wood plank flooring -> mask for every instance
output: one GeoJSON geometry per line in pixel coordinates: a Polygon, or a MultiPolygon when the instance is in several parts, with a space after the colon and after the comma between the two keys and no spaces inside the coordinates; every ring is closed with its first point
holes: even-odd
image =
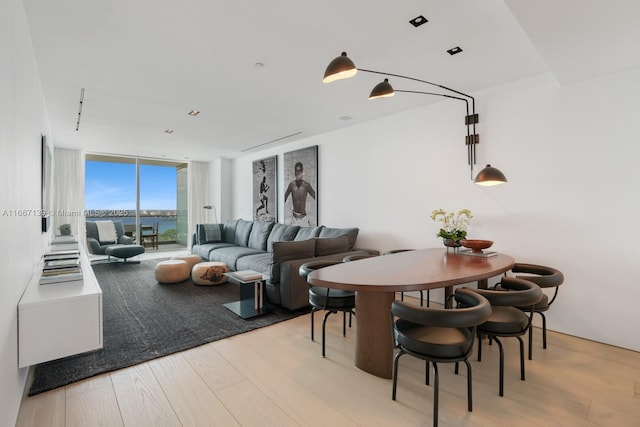
{"type": "MultiPolygon", "coordinates": [[[[355,326],[341,337],[341,316],[330,316],[327,326],[327,357],[322,359],[320,342],[310,342],[310,319],[307,315],[115,372],[99,376],[22,400],[17,427],[76,426],[328,426],[427,426],[432,424],[433,387],[424,385],[424,363],[407,355],[401,358],[397,401],[391,401],[391,382],[362,372],[353,365],[355,326]]],[[[498,351],[496,346],[483,345],[483,361],[478,363],[473,356],[473,412],[468,412],[466,405],[466,369],[461,365],[460,375],[453,375],[453,365],[440,364],[440,426],[640,426],[640,353],[550,332],[547,351],[541,348],[541,331],[536,329],[534,336],[534,359],[526,362],[526,381],[520,381],[517,339],[505,339],[505,397],[498,397],[498,351]]],[[[316,337],[320,337],[321,322],[317,321],[316,337]]]]}

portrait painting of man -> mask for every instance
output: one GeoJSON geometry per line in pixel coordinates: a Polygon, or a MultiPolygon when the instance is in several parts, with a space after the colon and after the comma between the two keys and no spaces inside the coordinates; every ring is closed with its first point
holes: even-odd
{"type": "Polygon", "coordinates": [[[284,154],[285,183],[286,189],[284,195],[284,208],[285,212],[284,219],[284,224],[293,224],[303,226],[318,226],[318,221],[317,172],[318,168],[317,161],[317,146],[313,146],[307,148],[290,152],[284,154]]]}

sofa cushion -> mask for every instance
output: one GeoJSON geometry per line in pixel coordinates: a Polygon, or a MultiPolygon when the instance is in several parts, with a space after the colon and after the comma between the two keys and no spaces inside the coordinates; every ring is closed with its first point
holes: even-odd
{"type": "Polygon", "coordinates": [[[263,251],[267,251],[267,240],[269,236],[274,225],[274,222],[254,221],[249,238],[248,245],[246,245],[250,248],[257,249],[263,251]]]}
{"type": "Polygon", "coordinates": [[[273,250],[273,243],[276,241],[293,241],[297,234],[299,230],[300,226],[294,225],[287,225],[279,223],[275,223],[267,240],[267,251],[272,252],[273,250]]]}
{"type": "Polygon", "coordinates": [[[322,226],[318,237],[323,238],[335,237],[345,235],[347,235],[349,239],[348,250],[352,250],[355,245],[359,230],[358,228],[331,228],[322,226]]]}
{"type": "Polygon", "coordinates": [[[273,242],[273,250],[272,257],[273,261],[271,275],[271,283],[279,283],[280,277],[280,264],[285,261],[289,260],[314,257],[316,244],[315,240],[311,239],[294,242],[279,241],[273,242]]]}
{"type": "Polygon", "coordinates": [[[223,229],[223,241],[229,243],[233,244],[235,243],[235,239],[236,227],[239,220],[235,219],[237,220],[231,220],[224,222],[223,229]]]}
{"type": "Polygon", "coordinates": [[[267,276],[271,276],[271,269],[273,262],[273,258],[271,253],[261,253],[244,256],[237,259],[236,266],[237,270],[252,270],[257,271],[267,276]]]}
{"type": "Polygon", "coordinates": [[[249,239],[253,225],[253,221],[249,221],[240,219],[237,223],[235,229],[235,237],[233,243],[239,246],[247,247],[248,245],[249,239]]]}
{"type": "Polygon", "coordinates": [[[349,236],[345,235],[340,235],[342,236],[327,238],[315,238],[316,244],[315,256],[317,257],[341,253],[348,252],[349,240],[349,236]]]}
{"type": "MultiPolygon", "coordinates": [[[[293,241],[301,241],[315,238],[320,236],[319,235],[320,231],[320,227],[300,227],[296,236],[293,241]]],[[[328,236],[326,237],[330,237],[332,236],[328,236]]]]}
{"type": "Polygon", "coordinates": [[[255,249],[239,246],[228,246],[209,251],[209,260],[212,261],[225,262],[230,269],[235,271],[238,270],[237,265],[237,261],[241,258],[250,255],[263,253],[263,252],[255,249]]]}
{"type": "Polygon", "coordinates": [[[196,245],[192,246],[191,251],[194,254],[198,255],[206,261],[210,261],[210,253],[215,250],[220,248],[234,246],[233,244],[222,242],[217,242],[213,243],[206,243],[202,245],[196,245]]]}
{"type": "Polygon", "coordinates": [[[222,242],[222,224],[196,224],[196,244],[201,245],[208,243],[213,243],[222,242]]]}

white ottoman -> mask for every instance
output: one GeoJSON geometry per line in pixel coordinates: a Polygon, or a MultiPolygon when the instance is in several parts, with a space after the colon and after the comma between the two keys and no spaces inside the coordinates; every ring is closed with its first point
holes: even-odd
{"type": "Polygon", "coordinates": [[[189,255],[174,256],[170,259],[173,260],[182,260],[186,262],[188,267],[189,272],[191,272],[194,265],[195,265],[202,262],[202,258],[198,255],[192,254],[187,254],[189,255]]]}
{"type": "Polygon", "coordinates": [[[155,278],[160,283],[176,283],[184,281],[188,279],[190,273],[187,262],[183,260],[169,260],[165,261],[162,261],[157,264],[155,268],[155,278]]]}
{"type": "Polygon", "coordinates": [[[223,274],[229,271],[225,262],[201,262],[193,266],[191,273],[192,281],[198,285],[219,285],[227,282],[227,277],[223,274]]]}

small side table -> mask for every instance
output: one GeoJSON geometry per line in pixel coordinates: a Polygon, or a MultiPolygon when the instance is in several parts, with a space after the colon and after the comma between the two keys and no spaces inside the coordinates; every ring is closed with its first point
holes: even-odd
{"type": "Polygon", "coordinates": [[[240,293],[240,300],[225,304],[225,307],[244,319],[247,319],[262,315],[273,311],[273,309],[264,303],[264,288],[267,278],[263,275],[261,279],[247,281],[243,281],[231,273],[224,273],[231,282],[239,285],[240,293]]]}

